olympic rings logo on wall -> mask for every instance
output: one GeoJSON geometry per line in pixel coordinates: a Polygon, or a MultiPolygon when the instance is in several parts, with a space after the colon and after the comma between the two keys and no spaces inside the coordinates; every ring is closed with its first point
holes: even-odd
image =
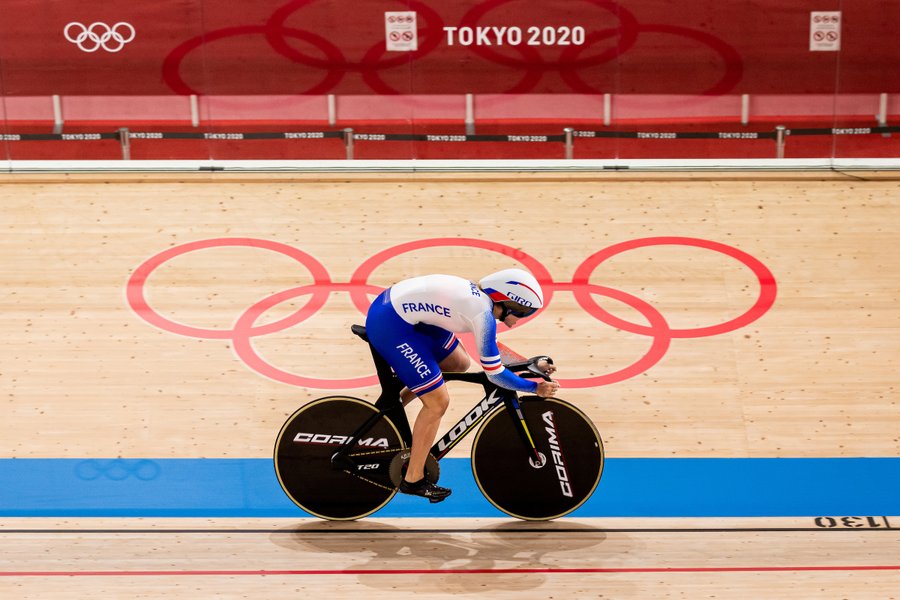
{"type": "Polygon", "coordinates": [[[102,22],[95,22],[87,26],[79,22],[70,22],[64,29],[64,36],[67,41],[75,44],[82,52],[92,53],[102,48],[107,52],[116,53],[122,50],[124,46],[135,38],[136,33],[134,27],[126,22],[119,22],[111,26],[102,22]],[[73,31],[78,32],[72,36],[73,31]]]}
{"type": "MultiPolygon", "coordinates": [[[[348,73],[357,72],[373,92],[384,95],[402,94],[381,78],[380,71],[409,64],[435,51],[444,39],[444,23],[440,15],[428,5],[417,0],[403,1],[404,10],[415,11],[423,24],[418,31],[419,46],[417,50],[385,59],[386,45],[382,39],[367,50],[359,60],[348,59],[334,43],[316,33],[287,25],[295,13],[316,0],[293,0],[276,10],[263,25],[240,25],[209,31],[182,43],[170,52],[163,63],[163,78],[174,92],[185,95],[204,94],[184,81],[180,66],[191,53],[208,43],[238,36],[261,35],[275,52],[291,61],[322,73],[322,79],[307,89],[295,93],[309,95],[330,93],[348,73]],[[291,42],[303,42],[315,47],[322,56],[314,56],[301,51],[291,42]]],[[[641,34],[656,34],[689,40],[709,49],[721,59],[724,71],[719,80],[703,90],[684,90],[685,94],[723,95],[733,89],[743,76],[743,61],[736,49],[717,36],[695,29],[676,25],[640,23],[632,12],[614,0],[584,0],[618,20],[618,25],[590,32],[582,45],[567,45],[556,60],[548,60],[533,47],[525,45],[507,46],[520,56],[506,54],[491,47],[474,45],[467,47],[480,57],[506,68],[523,72],[522,78],[510,88],[498,93],[528,93],[537,86],[546,73],[556,71],[575,93],[600,94],[610,91],[588,83],[580,73],[583,69],[608,63],[634,47],[641,34]],[[616,38],[609,48],[590,56],[582,56],[586,49],[611,38],[616,38]]],[[[488,0],[473,7],[460,19],[459,27],[476,28],[489,12],[514,0],[488,0]]]]}
{"type": "Polygon", "coordinates": [[[325,267],[311,255],[290,245],[264,239],[246,238],[215,238],[186,243],[168,249],[148,259],[133,272],[127,283],[126,296],[131,309],[146,322],[165,331],[194,338],[232,340],[234,352],[249,368],[266,377],[286,384],[317,389],[347,389],[377,385],[376,375],[339,379],[322,379],[288,372],[266,361],[253,347],[254,338],[282,331],[305,321],[322,309],[332,293],[349,293],[353,305],[365,316],[371,301],[383,288],[370,284],[369,279],[374,270],[388,260],[407,253],[434,247],[466,247],[493,252],[514,258],[535,275],[545,291],[545,309],[533,317],[522,321],[524,325],[548,311],[554,294],[568,291],[588,314],[612,327],[651,338],[650,347],[645,354],[627,367],[607,374],[558,380],[563,388],[588,388],[620,382],[646,372],[663,358],[674,338],[698,338],[731,332],[752,323],[766,313],[776,300],[776,283],[773,275],[763,263],[747,253],[722,243],[691,237],[648,237],[614,244],[587,257],[577,268],[571,281],[555,281],[545,266],[529,254],[504,244],[472,238],[434,238],[404,243],[384,250],[365,260],[355,271],[347,283],[333,282],[325,267]],[[604,261],[630,250],[663,245],[690,246],[723,254],[734,259],[750,270],[759,282],[758,298],[745,312],[723,323],[695,328],[672,328],[661,313],[649,303],[627,292],[589,282],[592,274],[604,261]],[[267,250],[291,258],[308,270],[313,282],[281,291],[259,300],[244,311],[230,329],[201,328],[181,323],[162,315],[151,307],[146,297],[147,281],[157,268],[175,258],[200,250],[221,247],[245,247],[267,250]],[[632,308],[646,320],[646,324],[630,322],[609,313],[596,302],[594,296],[606,297],[632,308]],[[308,295],[307,303],[289,315],[265,324],[256,324],[265,313],[281,304],[308,295]]]}

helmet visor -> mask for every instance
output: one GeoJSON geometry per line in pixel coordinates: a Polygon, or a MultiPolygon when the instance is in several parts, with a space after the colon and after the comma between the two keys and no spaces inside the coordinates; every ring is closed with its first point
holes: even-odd
{"type": "Polygon", "coordinates": [[[537,308],[523,305],[512,301],[507,301],[502,303],[508,313],[518,318],[524,318],[530,316],[536,312],[537,308]]]}

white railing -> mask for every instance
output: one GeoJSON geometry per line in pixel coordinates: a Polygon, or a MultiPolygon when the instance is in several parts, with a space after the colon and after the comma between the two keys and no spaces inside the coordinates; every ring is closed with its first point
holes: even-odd
{"type": "Polygon", "coordinates": [[[799,120],[837,117],[867,120],[883,127],[900,116],[900,94],[875,93],[861,94],[691,96],[687,95],[634,95],[609,93],[600,95],[548,94],[507,95],[482,94],[386,96],[82,96],[8,97],[0,99],[0,119],[10,124],[50,124],[57,133],[67,125],[87,125],[92,123],[141,124],[182,124],[197,128],[206,125],[303,122],[338,127],[343,123],[380,122],[427,122],[460,123],[468,135],[476,132],[479,123],[505,121],[589,122],[608,127],[625,123],[644,122],[669,123],[707,121],[745,125],[755,121],[795,118],[799,120]]]}

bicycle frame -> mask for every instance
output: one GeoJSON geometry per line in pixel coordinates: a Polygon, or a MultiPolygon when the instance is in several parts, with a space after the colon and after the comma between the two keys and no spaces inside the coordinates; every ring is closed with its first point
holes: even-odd
{"type": "MultiPolygon", "coordinates": [[[[440,460],[487,416],[502,405],[515,417],[516,428],[525,447],[537,463],[541,463],[541,456],[528,429],[521,410],[517,392],[499,387],[491,383],[484,372],[467,373],[444,373],[444,381],[460,381],[482,385],[485,395],[466,415],[437,440],[430,450],[435,459],[440,460]]],[[[385,359],[369,344],[382,392],[374,405],[379,411],[360,426],[341,446],[331,459],[336,468],[344,468],[350,460],[349,454],[352,450],[354,442],[374,426],[377,421],[386,416],[393,422],[407,446],[411,446],[412,434],[404,407],[400,399],[400,393],[404,386],[394,373],[385,359]]],[[[542,359],[552,364],[552,359],[546,356],[538,356],[528,360],[507,365],[508,369],[523,373],[524,377],[550,379],[535,365],[542,359]]],[[[356,325],[350,327],[355,334],[368,343],[364,327],[356,325]]]]}
{"type": "Polygon", "coordinates": [[[476,373],[448,373],[444,375],[445,381],[462,381],[481,384],[485,392],[484,397],[459,421],[437,440],[430,450],[431,454],[438,460],[444,456],[462,439],[469,433],[475,430],[480,422],[489,414],[500,407],[502,403],[510,413],[516,415],[517,429],[523,442],[535,458],[539,460],[539,455],[526,424],[519,403],[518,394],[514,391],[501,388],[491,383],[483,372],[476,373]]]}

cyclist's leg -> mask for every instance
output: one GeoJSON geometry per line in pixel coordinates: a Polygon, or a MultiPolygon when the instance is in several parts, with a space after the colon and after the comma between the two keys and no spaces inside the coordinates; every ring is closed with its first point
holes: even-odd
{"type": "MultiPolygon", "coordinates": [[[[446,330],[430,325],[420,324],[413,327],[416,332],[424,336],[424,342],[428,345],[430,354],[435,358],[441,372],[463,372],[467,370],[471,362],[469,356],[454,334],[446,330]]],[[[404,406],[417,397],[407,386],[400,393],[401,400],[404,406]]]]}
{"type": "Polygon", "coordinates": [[[442,384],[438,389],[419,395],[422,402],[422,407],[416,419],[413,429],[413,439],[410,457],[405,477],[406,481],[412,483],[422,480],[425,474],[425,461],[438,432],[441,420],[447,409],[450,398],[446,385],[442,384]]]}
{"type": "Polygon", "coordinates": [[[470,357],[462,345],[457,343],[455,347],[447,357],[439,361],[439,365],[442,372],[464,372],[468,370],[471,363],[470,357]]]}
{"type": "Polygon", "coordinates": [[[395,312],[389,302],[382,302],[380,296],[370,308],[367,316],[366,327],[370,343],[393,369],[400,381],[416,395],[425,394],[444,384],[439,362],[452,353],[458,343],[451,333],[436,327],[425,328],[407,323],[395,312]],[[435,336],[440,336],[444,341],[434,340],[435,336]]]}
{"type": "MultiPolygon", "coordinates": [[[[378,353],[391,365],[400,381],[404,383],[412,394],[423,399],[423,408],[414,426],[410,463],[406,478],[410,482],[416,482],[415,477],[424,481],[424,464],[431,446],[434,442],[441,419],[449,402],[449,394],[444,383],[439,362],[444,361],[456,351],[459,345],[454,334],[436,327],[407,324],[394,310],[390,304],[379,298],[373,304],[369,311],[366,324],[369,340],[378,353]]],[[[412,491],[406,486],[401,486],[401,491],[423,495],[435,501],[443,499],[450,491],[424,482],[427,489],[417,486],[412,491]]],[[[450,361],[457,364],[461,361],[457,358],[450,361]]]]}
{"type": "MultiPolygon", "coordinates": [[[[414,425],[413,439],[408,466],[400,491],[428,497],[433,503],[442,500],[451,493],[450,489],[437,486],[425,481],[425,462],[438,432],[441,420],[449,405],[450,397],[448,388],[442,381],[439,386],[425,390],[415,391],[422,402],[422,407],[414,425]]],[[[438,362],[440,371],[464,371],[468,369],[470,362],[469,356],[453,334],[439,328],[428,325],[418,325],[415,330],[426,337],[431,343],[430,352],[438,362]]],[[[412,390],[406,390],[411,397],[416,397],[412,390]]],[[[400,397],[405,399],[402,392],[400,397]]]]}
{"type": "Polygon", "coordinates": [[[446,384],[442,384],[432,391],[418,395],[423,404],[414,424],[412,444],[407,470],[399,489],[402,493],[416,495],[427,498],[433,503],[441,501],[451,494],[451,489],[436,485],[425,478],[425,464],[432,444],[437,434],[442,417],[446,411],[450,399],[446,384]]]}
{"type": "MultiPolygon", "coordinates": [[[[471,363],[471,359],[462,345],[457,343],[450,353],[446,357],[439,361],[439,367],[442,373],[451,372],[463,372],[467,371],[471,363]]],[[[404,406],[417,397],[407,386],[399,393],[404,406]]]]}

